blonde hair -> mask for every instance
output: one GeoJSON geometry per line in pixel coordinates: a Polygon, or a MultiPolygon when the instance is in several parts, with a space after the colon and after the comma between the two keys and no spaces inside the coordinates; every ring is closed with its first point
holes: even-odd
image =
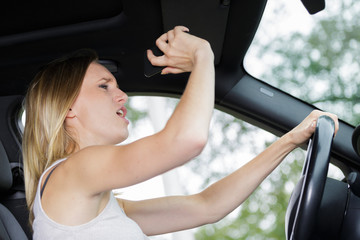
{"type": "Polygon", "coordinates": [[[70,55],[54,61],[42,68],[32,81],[28,89],[25,99],[26,120],[22,145],[23,151],[25,183],[26,197],[29,213],[29,219],[31,225],[34,218],[33,213],[33,206],[37,188],[41,174],[53,163],[57,160],[66,157],[74,151],[77,146],[76,142],[71,136],[65,127],[64,123],[67,113],[78,95],[87,69],[90,63],[97,60],[97,56],[95,52],[90,50],[82,50],[70,55]]]}

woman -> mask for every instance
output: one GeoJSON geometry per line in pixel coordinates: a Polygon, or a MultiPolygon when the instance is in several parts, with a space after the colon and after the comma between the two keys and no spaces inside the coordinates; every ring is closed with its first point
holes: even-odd
{"type": "MultiPolygon", "coordinates": [[[[162,131],[129,144],[120,146],[116,144],[125,140],[128,134],[125,104],[128,96],[118,88],[115,78],[108,70],[96,61],[96,55],[90,52],[76,54],[51,63],[39,72],[29,88],[26,98],[26,107],[27,113],[23,145],[27,201],[30,211],[30,219],[33,224],[34,239],[146,239],[146,235],[156,235],[190,228],[218,221],[242,203],[271,171],[279,164],[288,153],[308,139],[314,131],[317,118],[324,113],[315,110],[298,126],[278,140],[248,164],[198,194],[187,196],[174,196],[134,202],[122,199],[115,199],[110,190],[130,186],[158,175],[183,164],[200,154],[206,143],[214,100],[214,57],[208,42],[184,32],[189,32],[186,27],[178,26],[161,36],[156,43],[165,56],[157,57],[149,50],[148,57],[153,66],[166,66],[161,74],[191,72],[186,88],[177,107],[162,131]]],[[[336,116],[326,113],[336,121],[336,131],[338,126],[336,116]]]]}

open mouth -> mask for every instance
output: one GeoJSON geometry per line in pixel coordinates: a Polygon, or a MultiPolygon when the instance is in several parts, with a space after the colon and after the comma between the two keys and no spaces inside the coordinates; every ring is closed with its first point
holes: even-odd
{"type": "Polygon", "coordinates": [[[116,114],[119,116],[124,118],[126,115],[127,111],[125,107],[123,107],[117,111],[116,114]]]}
{"type": "Polygon", "coordinates": [[[124,117],[124,113],[123,110],[119,110],[115,113],[119,116],[122,117],[124,117]]]}

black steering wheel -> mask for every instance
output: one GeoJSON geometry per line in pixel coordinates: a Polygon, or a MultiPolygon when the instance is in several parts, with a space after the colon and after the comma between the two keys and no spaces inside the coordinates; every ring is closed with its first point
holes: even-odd
{"type": "Polygon", "coordinates": [[[330,158],[331,147],[332,145],[335,127],[334,122],[329,116],[320,116],[317,122],[315,133],[309,143],[307,154],[303,169],[302,175],[290,198],[286,214],[286,240],[309,240],[316,224],[316,217],[319,210],[324,190],[330,158]]]}

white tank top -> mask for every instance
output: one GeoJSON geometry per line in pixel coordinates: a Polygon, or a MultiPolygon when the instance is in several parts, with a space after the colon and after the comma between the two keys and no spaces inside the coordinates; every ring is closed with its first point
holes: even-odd
{"type": "Polygon", "coordinates": [[[110,198],[108,203],[101,213],[96,217],[87,223],[76,226],[68,226],[56,223],[56,222],[48,217],[42,208],[40,196],[40,189],[43,176],[48,170],[66,159],[62,159],[57,161],[45,171],[40,178],[34,202],[34,207],[33,209],[35,218],[33,224],[33,240],[46,239],[48,240],[53,239],[60,239],[69,240],[67,239],[82,240],[100,239],[104,240],[111,239],[134,240],[148,240],[147,236],[142,231],[138,225],[132,219],[128,218],[112,193],[110,194],[110,198]]]}

